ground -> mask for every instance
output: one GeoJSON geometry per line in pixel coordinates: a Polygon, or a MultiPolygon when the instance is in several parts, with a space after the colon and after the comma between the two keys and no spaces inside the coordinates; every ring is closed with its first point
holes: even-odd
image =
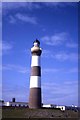
{"type": "MultiPolygon", "coordinates": [[[[76,119],[80,116],[78,116],[78,111],[68,110],[64,111],[64,112],[58,109],[31,109],[23,107],[3,107],[2,110],[2,118],[30,118],[28,119],[33,118],[76,118],[73,120],[78,120],[76,119]]],[[[0,110],[1,112],[1,107],[0,110]]]]}

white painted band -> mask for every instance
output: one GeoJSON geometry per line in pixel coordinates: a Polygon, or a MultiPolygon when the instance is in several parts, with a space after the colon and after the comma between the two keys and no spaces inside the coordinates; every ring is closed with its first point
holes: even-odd
{"type": "Polygon", "coordinates": [[[40,56],[32,56],[31,66],[40,66],[40,56]]]}
{"type": "Polygon", "coordinates": [[[33,87],[41,88],[41,77],[37,76],[31,76],[30,79],[30,88],[35,88],[33,87]]]}

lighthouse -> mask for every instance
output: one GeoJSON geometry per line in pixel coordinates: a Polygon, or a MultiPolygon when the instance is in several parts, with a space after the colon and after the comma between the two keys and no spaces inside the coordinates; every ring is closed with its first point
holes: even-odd
{"type": "Polygon", "coordinates": [[[37,40],[35,40],[33,44],[33,47],[31,49],[32,58],[31,63],[31,68],[30,83],[30,87],[29,102],[29,108],[41,108],[41,69],[40,62],[40,58],[42,51],[42,49],[40,47],[40,42],[37,40]]]}

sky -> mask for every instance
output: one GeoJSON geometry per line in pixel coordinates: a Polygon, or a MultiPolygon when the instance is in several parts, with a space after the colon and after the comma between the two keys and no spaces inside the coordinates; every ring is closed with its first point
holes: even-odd
{"type": "MultiPolygon", "coordinates": [[[[40,41],[40,47],[42,48],[41,63],[41,78],[42,98],[42,102],[45,104],[69,105],[78,105],[78,7],[76,2],[41,2],[10,2],[3,2],[2,5],[2,67],[0,70],[2,70],[3,74],[2,75],[2,99],[4,99],[4,101],[11,101],[13,97],[15,97],[17,101],[28,102],[29,98],[29,86],[30,80],[31,58],[31,47],[33,46],[33,42],[37,39],[36,38],[40,41]]],[[[1,48],[1,40],[0,42],[0,50],[1,48]]],[[[0,51],[0,55],[1,57],[1,53],[0,51]]]]}

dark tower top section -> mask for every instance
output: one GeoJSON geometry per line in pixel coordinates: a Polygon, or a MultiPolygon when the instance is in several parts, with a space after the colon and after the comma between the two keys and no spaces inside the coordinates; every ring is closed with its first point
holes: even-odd
{"type": "Polygon", "coordinates": [[[38,41],[37,39],[33,42],[36,43],[40,46],[40,44],[39,39],[38,41]]]}
{"type": "Polygon", "coordinates": [[[36,39],[33,43],[34,45],[31,49],[31,51],[32,55],[36,55],[40,56],[42,52],[42,49],[40,48],[40,44],[39,40],[36,39]]]}

